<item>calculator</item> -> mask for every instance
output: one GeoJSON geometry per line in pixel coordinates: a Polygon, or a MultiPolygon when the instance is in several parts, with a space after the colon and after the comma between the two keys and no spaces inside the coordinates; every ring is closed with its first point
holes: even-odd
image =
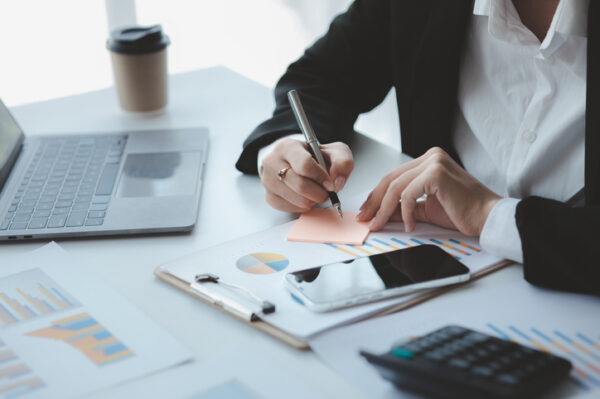
{"type": "Polygon", "coordinates": [[[437,397],[484,398],[530,398],[543,392],[567,378],[572,367],[569,360],[459,326],[446,326],[422,337],[393,346],[389,352],[378,355],[361,350],[361,355],[377,368],[381,375],[402,389],[437,397]]]}

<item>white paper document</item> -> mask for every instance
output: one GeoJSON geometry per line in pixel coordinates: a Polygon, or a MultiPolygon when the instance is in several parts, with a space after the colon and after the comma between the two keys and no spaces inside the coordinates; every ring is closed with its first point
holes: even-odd
{"type": "Polygon", "coordinates": [[[569,359],[573,364],[574,368],[569,379],[554,392],[549,394],[547,398],[561,398],[565,397],[592,398],[600,397],[600,317],[600,298],[591,296],[549,291],[534,287],[524,282],[507,283],[482,293],[482,290],[466,291],[447,298],[442,297],[396,314],[363,322],[324,333],[310,341],[311,347],[324,362],[371,398],[391,398],[404,397],[408,394],[399,390],[379,375],[374,367],[359,355],[359,350],[381,353],[388,351],[394,342],[425,334],[446,325],[455,324],[507,339],[569,359]]]}
{"type": "Polygon", "coordinates": [[[52,243],[10,262],[0,261],[0,398],[68,398],[78,396],[190,360],[188,351],[144,314],[117,292],[101,282],[93,275],[87,272],[56,244],[52,243]]]}
{"type": "MultiPolygon", "coordinates": [[[[425,224],[418,224],[414,233],[405,233],[401,223],[389,223],[384,230],[369,235],[363,246],[311,243],[286,241],[286,237],[295,220],[264,231],[197,252],[162,266],[162,270],[188,283],[192,282],[197,274],[210,273],[218,276],[223,282],[242,286],[262,298],[276,304],[275,313],[260,316],[267,322],[301,339],[306,339],[329,328],[363,318],[416,297],[421,294],[413,294],[375,303],[327,313],[315,313],[308,310],[290,295],[284,285],[284,277],[286,273],[335,262],[345,261],[361,256],[386,252],[411,246],[430,244],[439,246],[470,268],[472,274],[494,265],[503,260],[484,252],[479,246],[477,238],[467,237],[456,232],[425,224]]],[[[215,285],[214,291],[233,297],[260,312],[259,306],[249,301],[245,302],[246,296],[215,285]]]]}

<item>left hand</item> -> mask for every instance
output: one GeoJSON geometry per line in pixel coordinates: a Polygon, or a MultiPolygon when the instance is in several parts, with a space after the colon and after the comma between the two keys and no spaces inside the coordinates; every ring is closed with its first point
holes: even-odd
{"type": "Polygon", "coordinates": [[[479,236],[490,212],[494,206],[501,198],[464,170],[442,149],[436,147],[429,150],[422,156],[394,169],[385,176],[363,204],[357,217],[359,221],[371,221],[369,225],[371,231],[380,230],[387,221],[403,221],[407,232],[413,231],[417,221],[427,222],[446,228],[457,230],[468,236],[479,236]],[[423,195],[427,195],[425,200],[417,202],[423,195]]]}

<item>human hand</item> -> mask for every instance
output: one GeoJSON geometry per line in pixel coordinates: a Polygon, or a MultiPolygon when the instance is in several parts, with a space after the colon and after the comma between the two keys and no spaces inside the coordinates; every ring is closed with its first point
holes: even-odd
{"type": "Polygon", "coordinates": [[[287,212],[304,212],[310,210],[315,204],[328,201],[328,191],[341,191],[354,167],[352,153],[346,144],[339,142],[321,145],[321,150],[329,169],[329,173],[321,167],[313,157],[308,146],[305,142],[290,138],[286,138],[277,143],[273,149],[262,161],[261,183],[266,188],[266,200],[273,208],[287,212]],[[289,167],[281,179],[278,175],[279,171],[283,171],[289,167]]]}
{"type": "Polygon", "coordinates": [[[361,212],[356,216],[359,221],[371,221],[369,226],[372,231],[380,230],[388,220],[395,221],[403,221],[407,232],[413,231],[417,221],[427,222],[443,227],[457,230],[468,236],[479,236],[489,214],[493,207],[501,198],[464,170],[443,150],[437,147],[429,150],[422,156],[398,167],[387,173],[360,208],[361,212]],[[424,195],[426,195],[425,201],[416,201],[424,195]]]}

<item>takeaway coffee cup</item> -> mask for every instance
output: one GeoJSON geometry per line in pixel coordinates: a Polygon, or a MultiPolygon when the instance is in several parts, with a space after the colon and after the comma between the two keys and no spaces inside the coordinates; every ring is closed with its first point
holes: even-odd
{"type": "Polygon", "coordinates": [[[130,111],[141,112],[157,110],[165,107],[167,103],[167,47],[170,43],[168,36],[164,35],[160,24],[148,27],[134,26],[121,28],[113,31],[107,41],[106,45],[111,54],[112,63],[120,105],[125,110],[130,111]]]}

